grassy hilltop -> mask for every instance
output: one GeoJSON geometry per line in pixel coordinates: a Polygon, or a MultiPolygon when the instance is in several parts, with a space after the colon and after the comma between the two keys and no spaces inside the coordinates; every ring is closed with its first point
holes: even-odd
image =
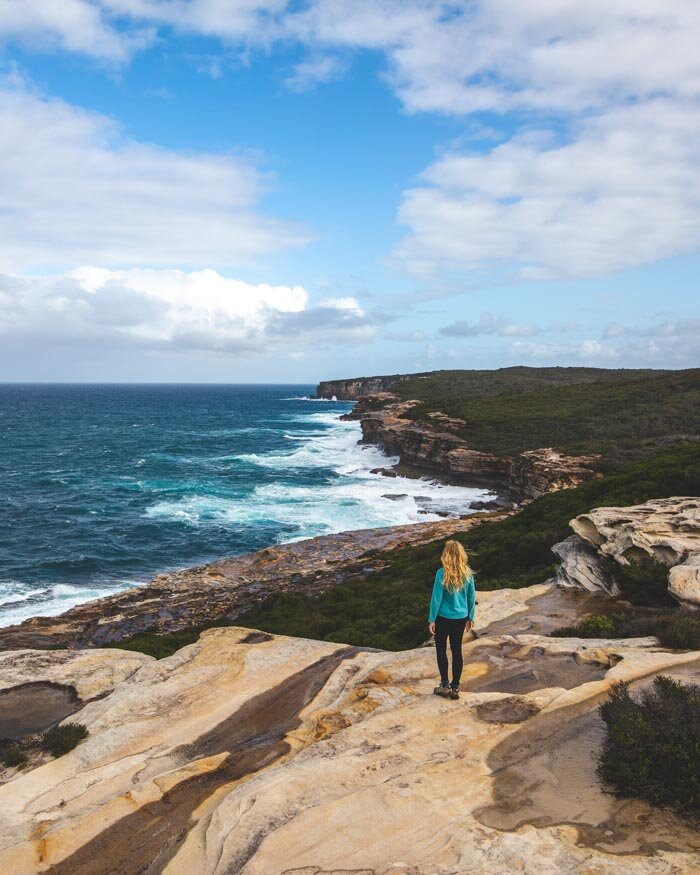
{"type": "Polygon", "coordinates": [[[407,417],[417,420],[427,419],[429,413],[439,411],[464,420],[466,424],[459,432],[474,450],[506,455],[548,446],[570,453],[601,453],[607,461],[622,461],[637,458],[650,451],[700,435],[700,369],[675,371],[580,368],[543,368],[513,367],[496,370],[447,370],[417,375],[396,383],[393,389],[402,399],[417,399],[422,403],[408,412],[407,417]]]}

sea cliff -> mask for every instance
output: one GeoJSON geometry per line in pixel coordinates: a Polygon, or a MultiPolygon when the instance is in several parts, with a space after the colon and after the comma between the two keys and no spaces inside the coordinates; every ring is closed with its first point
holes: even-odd
{"type": "Polygon", "coordinates": [[[508,499],[536,498],[549,492],[572,487],[601,475],[595,468],[600,459],[598,454],[566,455],[550,447],[543,447],[511,455],[505,455],[474,450],[461,433],[469,425],[464,421],[436,411],[420,422],[405,415],[420,402],[410,399],[404,400],[389,390],[409,378],[401,376],[354,379],[345,381],[321,382],[317,388],[317,397],[358,401],[355,409],[347,416],[360,422],[363,443],[379,445],[388,455],[398,456],[400,470],[434,475],[452,483],[492,488],[508,499]]]}

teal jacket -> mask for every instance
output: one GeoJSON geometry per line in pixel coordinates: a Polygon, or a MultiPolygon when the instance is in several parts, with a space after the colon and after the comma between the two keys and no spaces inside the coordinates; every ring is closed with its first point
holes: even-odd
{"type": "Polygon", "coordinates": [[[443,569],[441,568],[436,572],[430,605],[429,616],[429,623],[435,622],[437,615],[450,619],[465,619],[474,620],[475,597],[475,586],[472,574],[468,577],[464,588],[455,592],[446,591],[442,585],[443,575],[443,569]]]}

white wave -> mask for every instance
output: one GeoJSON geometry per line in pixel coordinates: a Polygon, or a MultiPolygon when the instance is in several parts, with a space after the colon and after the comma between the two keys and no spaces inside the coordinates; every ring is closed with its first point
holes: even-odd
{"type": "Polygon", "coordinates": [[[339,401],[335,396],[331,399],[306,396],[293,396],[291,397],[281,398],[280,401],[307,401],[317,403],[347,403],[352,404],[356,402],[348,401],[339,401]]]}
{"type": "Polygon", "coordinates": [[[0,627],[15,624],[34,616],[55,616],[86,601],[110,595],[121,591],[127,586],[136,585],[132,583],[111,583],[102,587],[88,584],[84,586],[61,584],[38,589],[34,586],[16,581],[0,581],[0,627]]]}
{"type": "Polygon", "coordinates": [[[300,418],[303,422],[314,421],[327,427],[299,441],[299,445],[285,452],[240,454],[237,458],[250,464],[281,472],[277,482],[256,486],[251,497],[245,499],[211,495],[194,495],[158,502],[147,509],[147,516],[156,519],[182,522],[194,526],[218,525],[234,529],[248,526],[276,524],[295,531],[283,540],[296,540],[321,534],[366,528],[389,526],[439,519],[446,514],[455,516],[468,513],[471,502],[488,494],[483,490],[445,485],[427,479],[391,478],[372,473],[372,469],[387,467],[397,460],[389,458],[377,447],[357,444],[362,432],[357,421],[340,421],[337,414],[314,413],[300,418]],[[328,482],[311,485],[298,485],[285,482],[285,473],[296,469],[316,470],[336,477],[328,482]]]}

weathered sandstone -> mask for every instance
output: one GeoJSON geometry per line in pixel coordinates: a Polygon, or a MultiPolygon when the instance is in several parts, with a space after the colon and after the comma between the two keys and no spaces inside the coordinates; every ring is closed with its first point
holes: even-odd
{"type": "Polygon", "coordinates": [[[543,587],[480,594],[477,616],[481,638],[466,645],[462,700],[453,702],[433,697],[434,653],[428,648],[398,653],[360,651],[331,643],[270,636],[237,628],[209,630],[198,642],[159,662],[130,654],[136,661],[127,669],[122,652],[94,649],[85,663],[82,654],[15,652],[0,658],[0,688],[31,675],[38,684],[58,676],[95,693],[91,677],[97,668],[107,688],[70,718],[88,726],[90,736],[69,754],[23,773],[5,769],[0,788],[0,871],[19,875],[130,875],[134,873],[274,875],[433,875],[576,872],[585,875],[691,873],[700,867],[699,834],[674,814],[604,793],[595,774],[595,757],[603,736],[596,708],[614,680],[643,684],[660,671],[686,680],[698,677],[698,654],[664,652],[653,639],[618,641],[547,638],[530,631],[533,616],[552,623],[563,609],[569,621],[577,616],[576,599],[586,608],[590,597],[543,587]]]}
{"type": "Polygon", "coordinates": [[[35,617],[15,626],[0,628],[0,650],[63,645],[84,647],[121,639],[146,630],[164,632],[234,619],[272,593],[283,592],[301,592],[315,594],[354,575],[365,574],[382,566],[382,553],[407,544],[419,544],[464,531],[486,519],[499,519],[506,515],[502,512],[385,528],[345,532],[272,547],[213,563],[157,576],[149,585],[85,603],[55,617],[35,617]]]}
{"type": "Polygon", "coordinates": [[[570,526],[575,534],[552,549],[561,560],[557,575],[559,584],[594,591],[599,588],[613,595],[617,595],[617,588],[606,572],[602,559],[607,557],[624,566],[648,557],[668,566],[669,592],[681,603],[694,608],[700,607],[700,499],[690,496],[651,500],[643,504],[623,508],[611,507],[597,508],[572,520],[570,526]]]}

